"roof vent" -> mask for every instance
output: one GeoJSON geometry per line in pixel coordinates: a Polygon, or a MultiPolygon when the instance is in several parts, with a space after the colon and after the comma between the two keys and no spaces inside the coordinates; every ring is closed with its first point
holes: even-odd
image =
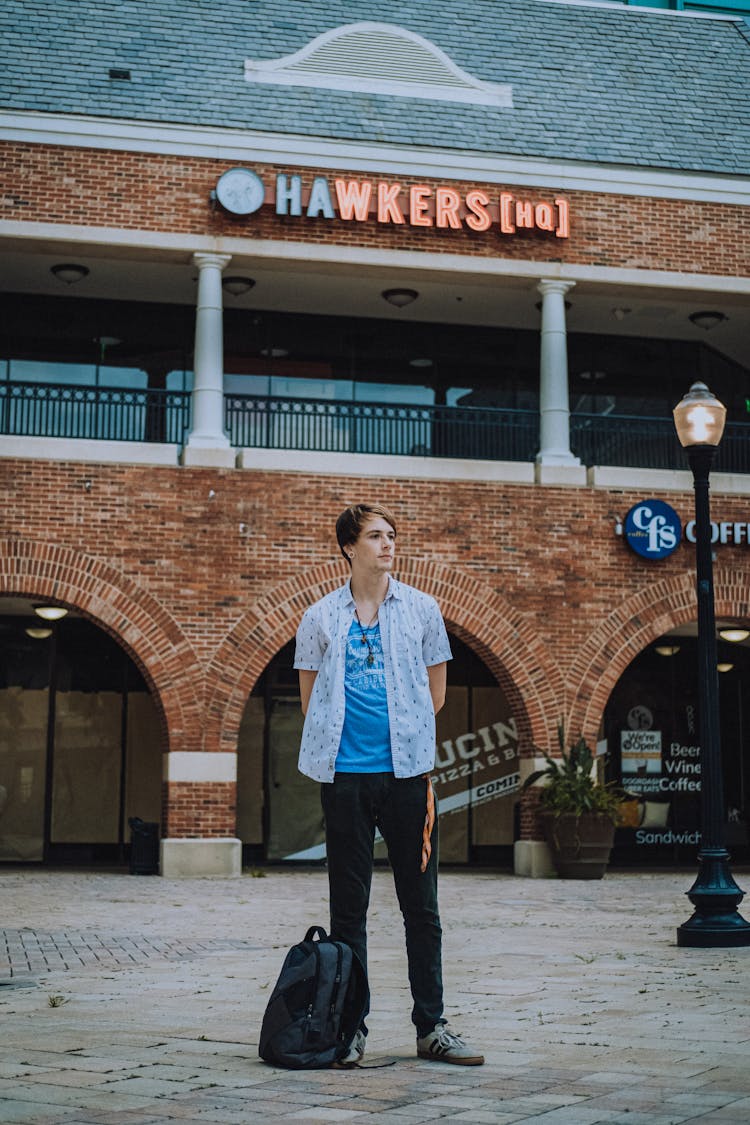
{"type": "Polygon", "coordinates": [[[113,80],[131,80],[131,73],[129,69],[110,68],[108,72],[109,78],[113,80]]]}
{"type": "Polygon", "coordinates": [[[364,92],[402,97],[440,100],[508,108],[512,107],[512,87],[479,80],[461,69],[437,46],[415,33],[393,25],[360,21],[331,30],[317,37],[296,53],[273,60],[246,60],[245,76],[248,81],[293,86],[306,86],[353,92],[364,92]]]}

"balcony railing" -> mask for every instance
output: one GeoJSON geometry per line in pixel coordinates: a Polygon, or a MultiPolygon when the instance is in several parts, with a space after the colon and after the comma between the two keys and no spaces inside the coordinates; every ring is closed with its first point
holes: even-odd
{"type": "Polygon", "coordinates": [[[260,396],[226,395],[225,400],[226,423],[232,446],[334,452],[392,454],[475,459],[532,461],[538,447],[538,414],[534,411],[508,410],[370,403],[319,401],[260,396]]]}
{"type": "MultiPolygon", "coordinates": [[[[598,465],[666,469],[688,469],[687,455],[678,442],[672,418],[621,415],[575,414],[571,416],[571,448],[585,466],[598,465]]],[[[750,473],[750,423],[728,423],[717,453],[713,471],[736,473],[750,473]]]]}
{"type": "MultiPolygon", "coordinates": [[[[225,424],[234,447],[496,460],[532,462],[539,448],[539,417],[536,411],[524,410],[347,402],[225,394],[225,424]]],[[[0,383],[0,434],[185,444],[190,428],[191,402],[190,392],[13,382],[0,383]]],[[[583,464],[645,468],[687,469],[687,457],[678,444],[671,418],[573,413],[570,420],[572,449],[583,464]]],[[[729,423],[717,454],[715,470],[750,475],[750,423],[729,423]]]]}
{"type": "Polygon", "coordinates": [[[0,384],[0,434],[122,441],[157,442],[184,444],[190,426],[190,393],[153,389],[131,389],[37,383],[9,382],[0,384]]]}

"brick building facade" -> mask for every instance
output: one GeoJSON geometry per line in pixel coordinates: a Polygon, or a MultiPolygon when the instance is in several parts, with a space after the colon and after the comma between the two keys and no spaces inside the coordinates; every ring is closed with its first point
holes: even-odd
{"type": "MultiPolygon", "coordinates": [[[[461,107],[422,90],[423,129],[407,144],[382,108],[414,104],[404,93],[342,93],[291,85],[259,88],[253,131],[220,110],[163,110],[129,55],[132,71],[83,101],[72,84],[51,113],[37,90],[7,97],[0,121],[6,317],[0,434],[0,614],[7,643],[0,706],[0,780],[14,817],[0,823],[0,858],[17,861],[122,854],[130,814],[160,821],[164,873],[238,871],[240,858],[316,858],[319,839],[314,794],[286,780],[297,727],[288,647],[304,608],[347,576],[331,532],[339,510],[362,497],[387,503],[398,519],[398,576],[437,597],[458,653],[435,771],[455,811],[445,816],[448,860],[510,863],[527,875],[546,869],[532,804],[518,792],[540,749],[554,749],[558,722],[608,751],[608,775],[626,784],[619,740],[636,707],[648,709],[664,750],[690,739],[689,701],[660,716],[645,661],[666,637],[688,657],[695,643],[694,549],[686,537],[668,557],[652,562],[631,550],[621,531],[627,513],[652,496],[667,501],[685,526],[692,517],[691,482],[671,434],[668,409],[696,378],[705,378],[730,406],[731,439],[713,479],[715,520],[747,529],[750,478],[742,419],[750,366],[750,193],[740,175],[747,130],[737,105],[731,161],[721,136],[708,151],[659,143],[620,118],[620,149],[607,152],[617,115],[617,89],[582,142],[563,107],[549,124],[555,152],[519,129],[479,151],[461,140],[461,107]],[[78,671],[71,621],[93,653],[106,636],[126,658],[123,690],[78,671]],[[251,207],[222,203],[220,180],[237,168],[266,194],[251,207]],[[18,641],[39,603],[67,609],[58,636],[18,641]],[[178,399],[190,413],[185,431],[149,428],[149,412],[175,410],[178,399]],[[304,137],[285,120],[287,90],[313,108],[304,137]],[[46,681],[26,651],[41,643],[61,646],[46,681]],[[106,830],[77,793],[91,783],[109,809],[106,830]],[[480,422],[502,435],[489,456],[471,445],[480,422]],[[502,433],[529,425],[532,454],[511,450],[502,433]],[[497,377],[479,372],[480,333],[496,350],[497,377]],[[237,438],[226,413],[228,394],[251,421],[237,438]],[[424,107],[450,117],[440,146],[424,107]],[[497,779],[481,796],[467,762],[497,779]],[[417,418],[427,444],[392,428],[417,418]],[[138,435],[118,429],[127,409],[138,411],[138,435]],[[332,98],[348,133],[326,124],[332,98]],[[127,113],[116,100],[123,81],[133,81],[127,113]],[[192,355],[178,360],[188,322],[192,355]],[[537,356],[534,380],[524,366],[529,349],[537,356]],[[17,718],[34,694],[34,718],[17,718]],[[308,418],[324,417],[317,439],[308,418]]],[[[737,22],[516,0],[510,6],[565,33],[583,17],[608,36],[609,61],[623,61],[636,33],[658,48],[648,80],[667,80],[688,56],[705,64],[709,29],[714,92],[750,50],[737,22]]],[[[731,531],[716,548],[716,608],[721,624],[742,626],[750,617],[748,533],[731,531]]],[[[750,792],[742,730],[746,646],[739,644],[727,697],[729,803],[741,826],[750,792]]],[[[645,846],[623,837],[623,860],[684,859],[675,841],[693,822],[673,803],[645,846]]],[[[268,59],[306,50],[326,28],[325,5],[293,5],[297,29],[268,59]]],[[[418,34],[396,4],[388,24],[421,50],[459,51],[459,35],[421,21],[418,34]]],[[[115,62],[94,45],[85,58],[92,74],[115,62]]],[[[210,32],[203,46],[214,66],[222,55],[210,32]]],[[[247,27],[238,13],[223,14],[232,35],[247,27]]],[[[512,94],[522,105],[524,78],[517,72],[512,94]]],[[[486,32],[498,42],[506,12],[486,32]]]]}

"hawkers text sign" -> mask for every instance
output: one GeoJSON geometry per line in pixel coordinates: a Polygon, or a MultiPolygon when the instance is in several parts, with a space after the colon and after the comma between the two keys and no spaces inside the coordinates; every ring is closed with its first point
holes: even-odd
{"type": "Polygon", "coordinates": [[[408,184],[372,179],[349,179],[315,176],[307,187],[299,174],[277,173],[271,187],[253,170],[237,167],[224,172],[216,184],[215,197],[224,209],[234,215],[245,216],[255,213],[265,204],[275,206],[276,215],[343,222],[366,222],[441,229],[466,229],[480,233],[492,230],[503,235],[513,235],[522,230],[535,230],[559,238],[568,238],[570,233],[570,212],[568,200],[558,197],[546,200],[521,198],[508,191],[500,191],[493,198],[485,190],[473,189],[463,193],[449,187],[433,187],[423,184],[408,184]]]}

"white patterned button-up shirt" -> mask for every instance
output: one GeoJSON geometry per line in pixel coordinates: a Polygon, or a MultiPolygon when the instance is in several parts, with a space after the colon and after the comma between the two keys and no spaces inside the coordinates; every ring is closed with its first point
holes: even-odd
{"type": "MultiPolygon", "coordinates": [[[[394,776],[401,778],[421,775],[433,770],[435,754],[435,719],[427,668],[451,660],[450,644],[438,605],[432,597],[389,577],[388,593],[379,610],[380,631],[385,661],[385,675],[394,776]]],[[[294,668],[317,672],[303,728],[299,765],[300,772],[320,782],[332,782],[345,714],[345,659],[348,633],[356,612],[349,581],[345,585],[322,598],[305,612],[297,632],[294,668]]]]}

